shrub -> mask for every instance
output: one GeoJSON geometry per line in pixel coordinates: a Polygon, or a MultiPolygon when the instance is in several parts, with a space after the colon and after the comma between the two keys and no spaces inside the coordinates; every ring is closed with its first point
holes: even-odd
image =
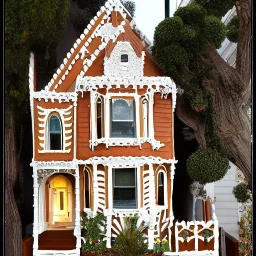
{"type": "Polygon", "coordinates": [[[158,237],[156,240],[155,238],[154,248],[153,246],[153,251],[155,254],[162,253],[167,252],[165,251],[170,251],[169,244],[168,245],[168,240],[166,239],[162,239],[162,242],[158,237]]]}
{"type": "Polygon", "coordinates": [[[222,156],[217,150],[213,149],[202,149],[200,148],[189,157],[187,161],[187,171],[191,179],[192,179],[199,182],[199,183],[204,184],[214,182],[219,180],[223,178],[227,172],[227,171],[229,167],[229,162],[227,158],[222,156]]]}
{"type": "Polygon", "coordinates": [[[239,26],[240,24],[238,16],[234,16],[226,26],[227,32],[227,36],[228,40],[232,41],[230,42],[234,42],[237,43],[238,42],[239,34],[239,26]]]}
{"type": "Polygon", "coordinates": [[[102,213],[98,213],[96,216],[91,218],[87,215],[86,216],[82,218],[83,233],[83,237],[84,237],[86,241],[82,246],[82,251],[85,252],[96,252],[97,254],[101,254],[104,252],[105,248],[105,241],[103,241],[105,228],[105,224],[106,218],[102,213]]]}
{"type": "Polygon", "coordinates": [[[113,246],[113,249],[118,251],[119,256],[135,256],[143,254],[147,252],[148,250],[148,246],[147,239],[144,234],[145,226],[136,227],[136,225],[134,225],[136,217],[125,217],[124,220],[124,226],[122,230],[118,235],[115,240],[115,242],[113,246]]]}
{"type": "Polygon", "coordinates": [[[232,192],[233,192],[234,195],[237,200],[243,203],[247,201],[249,198],[250,200],[250,190],[248,185],[242,182],[240,183],[234,187],[232,192]]]}

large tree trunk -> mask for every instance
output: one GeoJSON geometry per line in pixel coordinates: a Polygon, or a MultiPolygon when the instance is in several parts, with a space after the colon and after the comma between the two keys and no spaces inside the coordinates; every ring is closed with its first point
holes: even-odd
{"type": "Polygon", "coordinates": [[[10,120],[9,127],[5,129],[5,256],[22,256],[22,228],[21,221],[14,195],[13,189],[18,176],[18,156],[16,150],[15,136],[15,132],[14,119],[12,113],[10,115],[10,120]]]}
{"type": "Polygon", "coordinates": [[[242,110],[243,103],[241,98],[243,98],[244,92],[248,87],[248,81],[244,81],[243,77],[239,74],[237,70],[228,65],[221,57],[213,46],[209,46],[209,61],[213,64],[215,76],[218,80],[219,86],[211,86],[210,90],[214,95],[214,105],[217,122],[217,134],[221,141],[222,146],[228,155],[231,161],[242,171],[250,185],[251,185],[251,132],[249,119],[245,112],[242,110]]]}

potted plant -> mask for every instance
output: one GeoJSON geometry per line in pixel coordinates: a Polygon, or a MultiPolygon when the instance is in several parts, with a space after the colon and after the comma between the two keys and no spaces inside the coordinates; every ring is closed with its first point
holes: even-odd
{"type": "Polygon", "coordinates": [[[102,255],[105,249],[106,248],[104,239],[105,235],[105,224],[106,218],[102,213],[98,213],[95,217],[90,217],[87,215],[82,218],[82,234],[85,240],[85,242],[82,246],[82,254],[83,256],[87,256],[102,255]]]}
{"type": "Polygon", "coordinates": [[[168,240],[166,239],[162,239],[162,242],[158,237],[156,240],[155,238],[154,248],[153,246],[153,251],[155,255],[163,255],[161,254],[167,251],[170,251],[169,244],[168,245],[168,240]]]}
{"type": "Polygon", "coordinates": [[[136,223],[138,218],[137,216],[133,217],[125,217],[124,220],[124,226],[122,227],[122,231],[118,234],[116,238],[113,246],[113,250],[117,251],[119,256],[138,256],[146,254],[148,251],[148,245],[146,236],[144,234],[145,226],[141,225],[138,227],[136,227],[136,223]]]}

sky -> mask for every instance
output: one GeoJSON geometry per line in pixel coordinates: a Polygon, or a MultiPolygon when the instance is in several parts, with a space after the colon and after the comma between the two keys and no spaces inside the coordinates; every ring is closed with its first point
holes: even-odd
{"type": "MultiPolygon", "coordinates": [[[[146,36],[152,43],[153,41],[154,31],[156,26],[165,18],[165,0],[132,0],[134,1],[136,6],[135,17],[135,21],[138,27],[146,36]]],[[[180,4],[180,0],[169,0],[170,2],[170,16],[172,17],[176,9],[176,5],[180,4]]]]}

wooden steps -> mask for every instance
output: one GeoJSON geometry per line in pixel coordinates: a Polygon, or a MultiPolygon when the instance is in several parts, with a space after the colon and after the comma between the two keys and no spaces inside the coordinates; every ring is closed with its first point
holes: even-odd
{"type": "Polygon", "coordinates": [[[71,250],[76,248],[76,238],[73,234],[74,230],[48,230],[39,235],[39,250],[71,250]]]}

